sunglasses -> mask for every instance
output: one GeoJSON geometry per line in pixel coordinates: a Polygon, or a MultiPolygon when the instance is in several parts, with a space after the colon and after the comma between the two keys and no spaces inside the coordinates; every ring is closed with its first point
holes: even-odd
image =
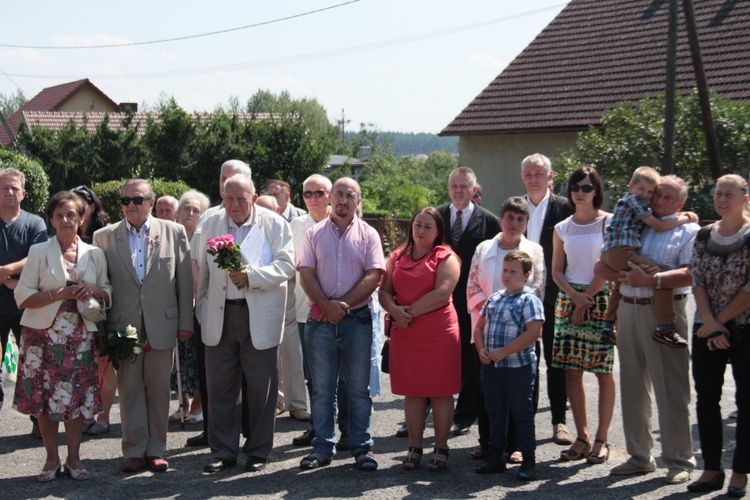
{"type": "Polygon", "coordinates": [[[88,187],[84,185],[81,185],[70,190],[83,197],[88,204],[93,203],[93,199],[90,191],[88,187]]]}
{"type": "Polygon", "coordinates": [[[314,197],[317,198],[321,198],[325,196],[326,195],[326,191],[322,190],[319,190],[315,191],[304,191],[303,194],[304,198],[310,199],[314,197]]]}
{"type": "Polygon", "coordinates": [[[128,197],[124,197],[120,198],[121,204],[124,206],[129,206],[131,202],[135,204],[137,206],[141,206],[144,202],[146,200],[151,198],[146,198],[138,196],[139,197],[134,197],[130,198],[128,197]]]}
{"type": "Polygon", "coordinates": [[[577,184],[573,184],[570,188],[572,192],[577,193],[575,192],[581,191],[584,193],[590,193],[594,191],[595,190],[595,186],[591,184],[581,185],[577,184]]]}

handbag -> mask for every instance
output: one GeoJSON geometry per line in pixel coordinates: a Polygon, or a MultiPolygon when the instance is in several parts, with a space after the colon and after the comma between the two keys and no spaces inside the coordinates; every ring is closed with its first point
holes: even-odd
{"type": "Polygon", "coordinates": [[[92,296],[84,300],[77,300],[77,308],[82,317],[86,320],[98,323],[106,320],[106,307],[104,302],[92,296]]]}
{"type": "Polygon", "coordinates": [[[381,371],[384,373],[389,374],[389,363],[390,341],[390,337],[392,321],[390,315],[386,312],[384,319],[384,334],[386,338],[381,351],[381,371]]]}

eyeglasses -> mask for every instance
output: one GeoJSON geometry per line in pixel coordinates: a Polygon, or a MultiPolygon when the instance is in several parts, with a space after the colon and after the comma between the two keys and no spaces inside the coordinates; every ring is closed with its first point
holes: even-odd
{"type": "Polygon", "coordinates": [[[137,206],[141,206],[144,202],[146,200],[151,198],[146,198],[139,196],[135,197],[124,197],[120,198],[121,204],[124,206],[129,206],[131,202],[135,204],[137,206]]]}
{"type": "Polygon", "coordinates": [[[584,193],[590,193],[594,191],[596,187],[592,184],[581,185],[577,184],[573,184],[570,188],[572,192],[576,192],[581,191],[584,193]]]}
{"type": "Polygon", "coordinates": [[[88,204],[93,203],[93,198],[90,191],[88,187],[84,185],[81,185],[71,189],[71,191],[83,197],[88,204]]]}
{"type": "Polygon", "coordinates": [[[304,198],[310,199],[314,197],[317,198],[321,198],[325,196],[326,195],[326,191],[322,190],[319,190],[315,191],[304,191],[303,194],[304,198]]]}

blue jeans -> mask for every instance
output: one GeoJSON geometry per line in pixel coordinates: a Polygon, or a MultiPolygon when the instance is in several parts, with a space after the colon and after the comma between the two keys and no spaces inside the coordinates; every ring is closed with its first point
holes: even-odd
{"type": "Polygon", "coordinates": [[[536,448],[533,399],[536,371],[536,361],[524,366],[515,368],[496,368],[493,363],[489,365],[481,365],[481,380],[485,403],[490,422],[490,430],[489,453],[495,456],[502,457],[506,448],[506,444],[509,416],[512,415],[515,425],[517,442],[524,458],[533,458],[536,448]]]}
{"type": "Polygon", "coordinates": [[[315,452],[323,457],[330,458],[335,454],[335,429],[336,391],[340,372],[346,382],[349,414],[349,432],[352,456],[356,456],[363,452],[369,451],[373,444],[370,427],[372,401],[369,390],[370,366],[370,353],[372,341],[372,322],[369,308],[364,308],[351,316],[347,315],[336,325],[309,319],[306,325],[304,343],[309,360],[308,364],[313,383],[312,411],[315,433],[315,437],[312,443],[315,452]]]}

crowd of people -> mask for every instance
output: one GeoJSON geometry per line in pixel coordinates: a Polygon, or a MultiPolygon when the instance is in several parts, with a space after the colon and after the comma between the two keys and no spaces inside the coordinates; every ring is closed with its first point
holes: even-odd
{"type": "Polygon", "coordinates": [[[203,432],[188,439],[187,446],[208,446],[212,454],[203,471],[213,473],[236,466],[241,452],[247,456],[245,471],[263,471],[271,457],[276,416],[285,412],[310,426],[293,444],[313,448],[298,466],[310,470],[329,465],[338,451],[349,451],[358,470],[378,470],[371,427],[380,336],[379,304],[387,313],[388,361],[392,393],[403,396],[408,450],[401,465],[410,472],[421,467],[427,414],[433,414],[435,448],[425,468],[436,473],[449,467],[449,435],[465,435],[478,423],[478,446],[470,451],[478,474],[499,473],[518,462],[517,479],[537,478],[536,458],[539,363],[545,360],[553,442],[563,446],[559,460],[604,464],[610,457],[609,433],[616,399],[614,360],[619,356],[623,427],[628,459],[608,471],[613,475],[643,474],[656,470],[651,422],[652,394],[658,410],[662,461],[667,465],[666,483],[688,483],[689,492],[720,491],[728,478],[721,466],[723,426],[720,403],[725,367],[730,362],[736,385],[737,430],[727,496],[744,497],[750,465],[750,215],[747,180],[735,174],[717,179],[713,199],[718,221],[701,229],[694,213],[681,211],[688,197],[685,182],[647,167],[638,168],[612,214],[603,211],[604,187],[595,166],[584,166],[571,173],[564,196],[553,193],[550,159],[536,153],[522,160],[520,175],[527,193],[505,200],[497,217],[482,207],[475,172],[462,166],[448,176],[449,205],[419,209],[410,221],[406,241],[386,258],[378,232],[361,218],[361,190],[355,179],[311,175],[301,186],[307,212],[291,204],[292,186],[279,179],[269,180],[258,194],[248,164],[234,159],[222,164],[219,182],[220,205],[210,208],[208,195],[195,191],[157,199],[147,180],[131,178],[121,188],[122,221],[111,224],[97,195],[85,185],[54,194],[45,206],[51,237],[43,219],[19,208],[25,194],[24,174],[13,168],[0,169],[0,334],[4,352],[10,330],[19,341],[19,365],[13,407],[31,418],[47,453],[38,480],[47,483],[63,473],[79,481],[90,477],[79,455],[82,434],[101,435],[110,431],[110,412],[117,390],[122,424],[122,472],[164,471],[168,421],[203,424],[203,432]],[[138,348],[116,371],[110,358],[96,358],[109,334],[135,328],[138,348]],[[690,483],[695,460],[689,422],[691,355],[703,473],[690,483]],[[586,372],[595,374],[599,389],[595,432],[590,430],[583,379],[586,372]],[[230,266],[210,252],[218,239],[232,236],[243,264],[230,266]],[[57,445],[59,422],[66,428],[67,457],[63,463],[57,445]],[[182,393],[178,413],[168,414],[172,390],[182,393]],[[686,317],[688,294],[695,295],[696,318],[686,317]],[[575,428],[574,437],[565,425],[568,400],[575,428]]]}

